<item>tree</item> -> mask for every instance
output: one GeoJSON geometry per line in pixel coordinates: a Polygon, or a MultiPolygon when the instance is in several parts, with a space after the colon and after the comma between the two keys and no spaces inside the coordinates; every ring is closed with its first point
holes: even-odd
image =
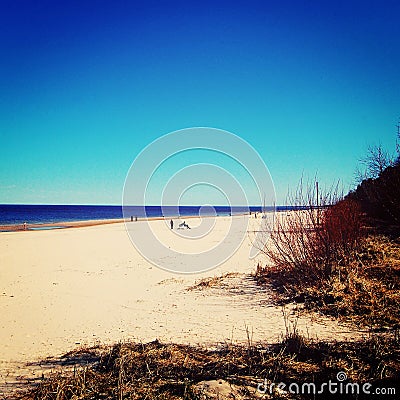
{"type": "Polygon", "coordinates": [[[366,156],[360,159],[360,163],[365,167],[362,169],[357,168],[356,175],[356,179],[359,183],[366,179],[372,178],[373,179],[378,178],[386,168],[394,164],[394,157],[392,156],[380,145],[369,145],[366,156]]]}

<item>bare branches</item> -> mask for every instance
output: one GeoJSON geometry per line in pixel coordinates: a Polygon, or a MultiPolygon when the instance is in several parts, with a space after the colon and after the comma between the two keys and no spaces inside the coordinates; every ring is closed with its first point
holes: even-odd
{"type": "Polygon", "coordinates": [[[366,156],[360,159],[360,162],[363,168],[357,168],[355,175],[355,177],[358,184],[365,179],[371,178],[375,179],[375,178],[379,177],[386,168],[394,164],[394,157],[380,145],[369,145],[366,156]]]}
{"type": "Polygon", "coordinates": [[[357,202],[349,199],[344,200],[336,184],[331,190],[324,193],[319,192],[317,197],[317,187],[316,183],[304,185],[302,181],[294,194],[289,197],[289,204],[295,207],[293,211],[278,213],[272,226],[266,231],[264,247],[261,249],[268,259],[266,268],[283,269],[290,272],[291,277],[300,284],[322,284],[330,279],[336,268],[350,259],[358,245],[361,234],[361,211],[357,202]]]}

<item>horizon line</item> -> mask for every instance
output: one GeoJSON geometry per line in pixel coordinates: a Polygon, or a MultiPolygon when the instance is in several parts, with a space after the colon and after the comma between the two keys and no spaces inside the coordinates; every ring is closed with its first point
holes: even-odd
{"type": "MultiPolygon", "coordinates": [[[[57,203],[0,203],[0,206],[27,205],[60,206],[94,206],[127,207],[187,207],[201,207],[204,205],[198,204],[190,204],[178,205],[170,204],[166,205],[156,204],[150,204],[142,205],[138,204],[132,205],[112,204],[106,204],[72,203],[67,204],[57,203]]],[[[205,206],[222,207],[272,207],[293,206],[291,205],[253,205],[255,204],[249,205],[223,205],[219,204],[209,205],[209,204],[205,206]]]]}

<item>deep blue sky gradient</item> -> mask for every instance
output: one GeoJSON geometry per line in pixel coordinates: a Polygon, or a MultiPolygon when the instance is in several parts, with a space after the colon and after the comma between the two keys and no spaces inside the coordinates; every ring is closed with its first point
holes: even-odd
{"type": "Polygon", "coordinates": [[[364,153],[368,144],[380,142],[391,151],[395,145],[395,126],[400,115],[400,1],[245,1],[241,2],[87,1],[38,1],[0,0],[0,203],[119,204],[126,173],[135,156],[148,144],[163,134],[190,126],[210,126],[234,132],[257,149],[269,168],[275,184],[279,203],[283,204],[288,187],[294,187],[302,175],[312,178],[316,173],[323,186],[340,179],[346,189],[351,185],[357,161],[364,153]]]}

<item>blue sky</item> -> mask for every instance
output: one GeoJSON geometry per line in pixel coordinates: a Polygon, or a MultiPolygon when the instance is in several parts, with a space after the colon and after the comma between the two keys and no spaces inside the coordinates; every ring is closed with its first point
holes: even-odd
{"type": "Polygon", "coordinates": [[[197,2],[71,1],[67,2],[0,0],[0,146],[0,203],[120,204],[126,174],[133,160],[146,145],[166,133],[191,126],[210,126],[230,131],[240,136],[257,149],[270,171],[275,184],[278,203],[284,203],[288,187],[294,187],[302,175],[312,178],[316,173],[323,187],[339,179],[347,189],[351,184],[358,159],[364,154],[368,144],[381,143],[391,151],[395,145],[395,126],[400,115],[400,3],[396,1],[289,1],[197,2]]]}

